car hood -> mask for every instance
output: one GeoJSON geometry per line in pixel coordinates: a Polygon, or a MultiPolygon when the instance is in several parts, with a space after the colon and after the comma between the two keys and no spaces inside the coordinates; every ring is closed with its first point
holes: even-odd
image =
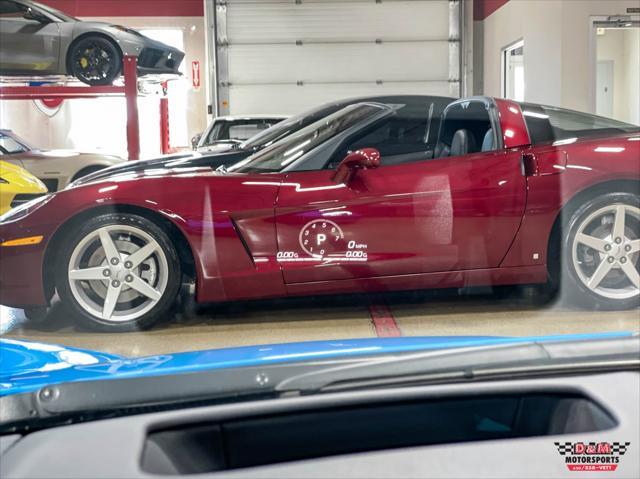
{"type": "Polygon", "coordinates": [[[66,150],[58,149],[56,150],[32,150],[28,152],[14,154],[10,155],[10,159],[23,160],[36,160],[59,159],[63,159],[72,158],[76,161],[85,160],[96,160],[109,163],[115,165],[124,161],[123,159],[117,156],[97,153],[78,152],[73,150],[66,150]]]}
{"type": "Polygon", "coordinates": [[[439,349],[537,342],[567,341],[630,337],[633,333],[623,332],[590,334],[547,336],[515,337],[480,336],[444,336],[354,339],[273,344],[174,353],[134,358],[130,358],[94,351],[24,340],[0,339],[0,396],[29,392],[51,384],[78,381],[102,380],[165,375],[292,362],[316,361],[322,359],[381,355],[439,349]]]}
{"type": "Polygon", "coordinates": [[[203,154],[195,152],[191,153],[184,153],[146,160],[130,161],[124,162],[85,176],[74,183],[74,187],[97,181],[104,181],[116,176],[121,176],[125,174],[138,173],[150,170],[196,168],[208,168],[214,170],[221,166],[229,166],[238,162],[250,155],[252,153],[238,148],[230,151],[218,152],[214,152],[207,154],[203,154]]]}
{"type": "Polygon", "coordinates": [[[8,183],[12,187],[11,192],[16,193],[15,187],[23,190],[19,193],[46,193],[48,188],[36,177],[24,169],[9,162],[0,160],[0,177],[8,183]]]}

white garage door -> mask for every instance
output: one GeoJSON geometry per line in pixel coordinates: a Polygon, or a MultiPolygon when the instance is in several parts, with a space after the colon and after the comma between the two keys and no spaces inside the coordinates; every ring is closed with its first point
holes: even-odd
{"type": "Polygon", "coordinates": [[[326,101],[357,95],[400,93],[413,93],[459,96],[459,2],[446,0],[375,0],[357,1],[337,0],[229,0],[223,3],[217,2],[216,15],[217,41],[218,105],[220,114],[281,113],[291,114],[326,101]]]}

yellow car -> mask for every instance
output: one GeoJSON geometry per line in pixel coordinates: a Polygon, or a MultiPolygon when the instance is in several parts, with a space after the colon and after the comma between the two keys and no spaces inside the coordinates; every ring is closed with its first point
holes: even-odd
{"type": "Polygon", "coordinates": [[[4,161],[0,161],[0,215],[12,208],[22,203],[47,193],[47,188],[40,180],[22,168],[11,164],[4,161]]]}

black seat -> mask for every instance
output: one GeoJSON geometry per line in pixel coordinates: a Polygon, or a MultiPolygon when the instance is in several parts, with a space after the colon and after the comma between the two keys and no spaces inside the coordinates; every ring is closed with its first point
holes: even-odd
{"type": "Polygon", "coordinates": [[[488,129],[484,136],[483,141],[481,147],[481,151],[483,152],[490,151],[494,150],[494,140],[493,129],[491,128],[489,129],[488,129]]]}
{"type": "Polygon", "coordinates": [[[450,156],[459,156],[469,154],[477,151],[476,147],[476,143],[472,133],[468,130],[464,129],[458,129],[453,136],[452,141],[450,152],[450,156]]]}

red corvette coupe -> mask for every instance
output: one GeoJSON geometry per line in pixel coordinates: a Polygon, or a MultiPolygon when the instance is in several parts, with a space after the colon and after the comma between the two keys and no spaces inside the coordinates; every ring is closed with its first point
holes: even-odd
{"type": "Polygon", "coordinates": [[[640,136],[638,127],[599,117],[556,108],[476,96],[450,103],[443,115],[434,149],[423,141],[437,125],[419,125],[395,116],[400,105],[365,103],[353,104],[277,142],[226,170],[182,166],[180,159],[161,168],[122,173],[105,173],[77,182],[64,191],[32,201],[0,218],[0,304],[27,308],[47,306],[55,290],[82,323],[110,332],[147,328],[169,310],[185,277],[195,280],[197,301],[204,302],[328,293],[554,282],[583,301],[609,308],[637,307],[640,288],[640,136]]]}

